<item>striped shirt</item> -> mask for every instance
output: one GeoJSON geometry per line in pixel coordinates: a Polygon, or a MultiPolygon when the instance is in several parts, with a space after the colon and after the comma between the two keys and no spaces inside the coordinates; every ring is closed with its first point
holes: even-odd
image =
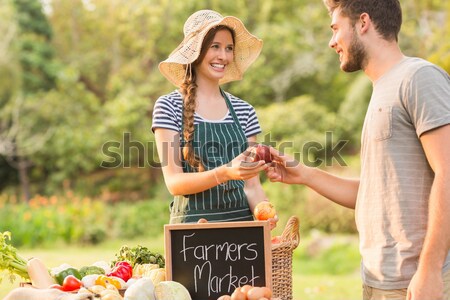
{"type": "MultiPolygon", "coordinates": [[[[221,120],[207,121],[197,114],[194,114],[195,133],[192,145],[197,155],[201,158],[204,165],[208,170],[227,163],[246,149],[247,145],[247,138],[255,135],[261,132],[254,108],[246,102],[226,92],[225,100],[229,109],[227,115],[221,120]]],[[[244,180],[230,180],[211,188],[194,194],[184,195],[175,195],[171,205],[170,223],[187,223],[196,222],[202,218],[215,222],[248,221],[253,219],[244,190],[244,180]]],[[[160,97],[156,102],[154,108],[152,129],[161,128],[181,132],[182,128],[182,120],[183,100],[182,96],[177,90],[170,94],[160,97]]],[[[190,166],[183,161],[183,172],[194,172],[190,166]]],[[[180,141],[182,136],[180,133],[180,141]]]]}
{"type": "MultiPolygon", "coordinates": [[[[162,128],[176,131],[181,133],[182,121],[182,106],[183,100],[182,96],[178,90],[176,90],[171,93],[158,98],[155,104],[153,113],[152,130],[153,131],[157,128],[162,128]]],[[[243,130],[247,138],[261,133],[261,129],[254,107],[245,101],[228,93],[226,93],[229,98],[243,130]]],[[[229,111],[224,120],[215,120],[213,121],[204,119],[196,113],[194,115],[194,126],[200,122],[208,122],[212,123],[216,122],[223,123],[234,123],[233,118],[229,111]]]]}

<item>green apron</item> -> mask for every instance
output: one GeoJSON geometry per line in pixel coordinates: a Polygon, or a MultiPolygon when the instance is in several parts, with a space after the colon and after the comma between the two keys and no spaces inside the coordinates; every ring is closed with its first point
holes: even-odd
{"type": "MultiPolygon", "coordinates": [[[[206,219],[211,222],[248,221],[254,220],[248,204],[247,198],[244,192],[244,180],[230,180],[205,191],[195,194],[175,196],[170,207],[170,223],[189,223],[196,222],[202,218],[206,219]]],[[[210,170],[229,162],[245,150],[248,146],[247,139],[241,127],[237,116],[228,98],[225,93],[221,91],[234,121],[233,123],[200,122],[195,125],[194,135],[192,144],[195,154],[201,158],[206,170],[210,170]]],[[[197,172],[182,158],[183,171],[187,173],[197,172]]],[[[182,133],[181,134],[181,148],[185,143],[182,133]]]]}

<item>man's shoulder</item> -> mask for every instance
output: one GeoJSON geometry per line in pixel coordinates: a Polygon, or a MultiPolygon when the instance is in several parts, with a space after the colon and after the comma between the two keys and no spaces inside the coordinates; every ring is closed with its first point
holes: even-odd
{"type": "Polygon", "coordinates": [[[409,69],[408,70],[412,72],[416,72],[420,70],[428,69],[432,69],[436,70],[440,72],[446,73],[442,68],[435,64],[429,61],[422,58],[416,57],[407,57],[405,61],[405,67],[409,69]]]}

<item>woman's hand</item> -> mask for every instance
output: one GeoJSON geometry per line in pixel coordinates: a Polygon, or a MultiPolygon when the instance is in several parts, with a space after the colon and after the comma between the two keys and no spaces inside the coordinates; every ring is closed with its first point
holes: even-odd
{"type": "Polygon", "coordinates": [[[272,218],[270,218],[266,221],[268,221],[270,226],[270,230],[273,230],[275,227],[276,229],[277,223],[279,220],[278,216],[276,215],[272,218]]]}
{"type": "Polygon", "coordinates": [[[245,151],[236,157],[230,162],[226,164],[219,167],[217,171],[217,176],[220,182],[224,182],[230,180],[247,180],[256,176],[262,171],[266,170],[268,168],[268,164],[265,164],[264,161],[253,162],[249,155],[249,148],[245,151]]]}

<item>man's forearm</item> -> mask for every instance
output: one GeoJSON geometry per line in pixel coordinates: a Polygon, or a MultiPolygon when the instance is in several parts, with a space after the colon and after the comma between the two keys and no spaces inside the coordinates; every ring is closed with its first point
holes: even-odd
{"type": "Polygon", "coordinates": [[[305,184],[306,185],[320,194],[334,202],[345,207],[354,209],[356,204],[356,200],[360,181],[357,179],[351,179],[339,177],[316,168],[308,168],[305,184]]]}
{"type": "Polygon", "coordinates": [[[450,247],[450,176],[441,176],[437,174],[430,194],[427,232],[421,254],[419,265],[419,269],[427,269],[434,270],[442,268],[450,247]]]}

